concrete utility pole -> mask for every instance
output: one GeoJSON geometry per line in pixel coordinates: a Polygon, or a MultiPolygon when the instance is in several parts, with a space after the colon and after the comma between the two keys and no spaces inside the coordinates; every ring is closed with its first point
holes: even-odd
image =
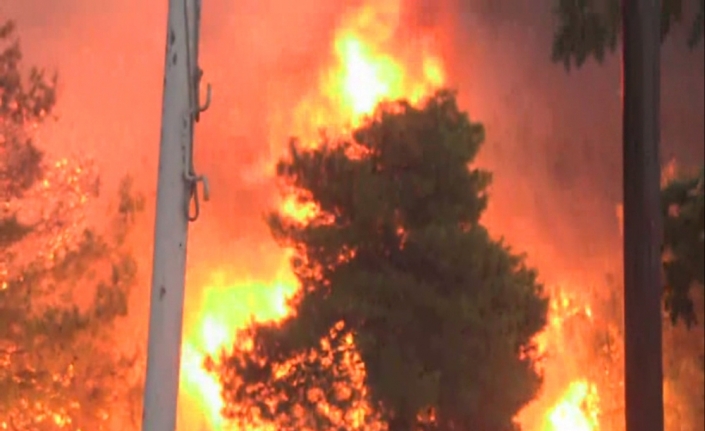
{"type": "Polygon", "coordinates": [[[663,394],[661,302],[662,294],[661,264],[662,224],[661,220],[659,147],[660,135],[660,25],[661,2],[657,0],[622,0],[623,40],[623,167],[624,217],[624,285],[625,369],[626,431],[664,431],[663,394]]]}
{"type": "Polygon", "coordinates": [[[205,106],[200,108],[198,92],[201,73],[198,67],[198,38],[200,15],[200,0],[169,0],[160,150],[157,197],[155,234],[148,342],[146,383],[144,397],[142,431],[174,431],[176,427],[177,400],[179,381],[188,222],[196,219],[199,209],[197,183],[203,181],[205,201],[209,198],[206,178],[195,175],[193,165],[193,127],[201,111],[206,110],[210,97],[209,91],[205,106]]]}

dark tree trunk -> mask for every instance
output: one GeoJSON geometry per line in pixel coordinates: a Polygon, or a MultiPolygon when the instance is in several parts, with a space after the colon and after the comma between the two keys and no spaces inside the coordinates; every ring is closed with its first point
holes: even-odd
{"type": "Polygon", "coordinates": [[[661,301],[662,292],[661,275],[661,248],[662,230],[660,216],[659,116],[660,78],[660,0],[622,0],[623,40],[623,128],[624,254],[625,391],[626,431],[664,431],[663,404],[661,301]]]}
{"type": "MultiPolygon", "coordinates": [[[[456,377],[461,373],[457,368],[461,362],[456,359],[457,352],[448,348],[443,351],[442,367],[439,384],[439,394],[437,418],[438,431],[460,431],[456,425],[458,417],[458,397],[459,383],[456,377]]],[[[460,331],[449,329],[443,334],[446,339],[444,346],[456,346],[460,345],[460,331]]]]}
{"type": "Polygon", "coordinates": [[[413,424],[406,415],[395,415],[388,423],[388,431],[413,431],[413,424]]]}

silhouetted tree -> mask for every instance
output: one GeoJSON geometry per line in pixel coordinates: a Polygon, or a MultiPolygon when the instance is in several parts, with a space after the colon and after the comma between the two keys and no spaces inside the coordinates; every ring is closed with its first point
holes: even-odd
{"type": "Polygon", "coordinates": [[[443,91],[416,107],[404,101],[384,104],[347,138],[324,138],[314,150],[292,143],[288,158],[279,162],[278,173],[287,193],[293,194],[303,206],[317,209],[304,221],[283,212],[273,212],[269,222],[276,239],[296,252],[291,265],[302,287],[291,303],[295,314],[280,324],[260,326],[252,330],[253,350],[230,352],[219,364],[228,416],[237,416],[236,406],[253,402],[265,419],[280,420],[280,429],[302,429],[302,423],[281,418],[309,418],[306,424],[317,429],[356,429],[353,418],[343,424],[321,407],[325,403],[344,413],[362,398],[368,398],[373,408],[389,423],[389,431],[418,430],[424,420],[434,417],[439,430],[512,431],[514,415],[537,394],[541,380],[534,367],[532,338],[546,325],[547,300],[533,270],[525,266],[523,257],[512,253],[502,241],[493,240],[479,221],[487,203],[490,174],[471,165],[484,139],[484,128],[458,109],[453,93],[443,91]],[[343,391],[341,383],[354,378],[346,345],[352,341],[359,355],[357,369],[363,368],[367,395],[361,386],[343,391]],[[297,414],[296,406],[303,407],[304,415],[297,414]]]}
{"type": "Polygon", "coordinates": [[[705,170],[701,169],[699,175],[685,176],[671,180],[662,191],[662,198],[664,225],[664,276],[666,282],[665,303],[673,322],[683,319],[689,327],[696,322],[696,309],[691,296],[691,290],[695,283],[703,287],[705,267],[705,245],[704,174],[705,170]]]}
{"type": "Polygon", "coordinates": [[[97,179],[89,164],[62,159],[50,164],[33,139],[33,130],[49,117],[55,104],[55,79],[48,79],[42,71],[33,68],[26,77],[22,72],[20,47],[14,35],[14,23],[8,22],[0,27],[0,429],[30,431],[124,429],[124,422],[117,426],[113,421],[125,411],[134,383],[131,375],[134,359],[117,353],[114,329],[119,317],[126,315],[128,295],[136,280],[136,265],[125,242],[136,212],[142,207],[142,200],[132,192],[129,178],[122,182],[119,198],[119,206],[112,224],[103,232],[90,227],[85,216],[86,205],[98,192],[97,179]]]}
{"type": "MultiPolygon", "coordinates": [[[[579,68],[591,57],[602,62],[608,52],[615,52],[621,35],[621,11],[620,0],[557,0],[554,13],[558,21],[553,43],[552,55],[553,61],[563,63],[567,70],[573,65],[579,68]]],[[[661,0],[661,36],[662,42],[670,34],[673,24],[683,21],[683,6],[684,0],[661,0]]],[[[692,48],[696,47],[703,37],[703,25],[705,17],[705,0],[690,0],[697,9],[692,21],[687,43],[692,48]]]]}

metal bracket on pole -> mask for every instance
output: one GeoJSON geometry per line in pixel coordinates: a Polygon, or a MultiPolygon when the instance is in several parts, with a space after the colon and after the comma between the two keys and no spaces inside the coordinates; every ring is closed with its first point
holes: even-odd
{"type": "MultiPolygon", "coordinates": [[[[187,214],[190,222],[196,221],[200,214],[200,204],[198,190],[198,182],[202,183],[203,191],[203,200],[207,202],[210,198],[210,191],[208,179],[205,175],[198,175],[195,171],[195,167],[193,161],[193,138],[190,141],[190,148],[186,151],[187,159],[185,165],[185,179],[189,182],[191,190],[190,193],[189,206],[187,209],[187,214]]],[[[209,108],[211,101],[211,86],[207,83],[206,96],[206,100],[202,106],[198,97],[200,82],[203,73],[199,68],[195,82],[195,109],[191,109],[189,114],[194,122],[200,121],[200,113],[204,112],[209,108]]]]}
{"type": "MultiPolygon", "coordinates": [[[[212,92],[211,85],[210,83],[207,84],[206,93],[206,100],[204,104],[203,105],[199,105],[196,116],[196,120],[197,122],[200,118],[200,113],[204,112],[210,107],[211,101],[212,92]]],[[[200,73],[202,74],[202,70],[200,73]]]]}
{"type": "MultiPolygon", "coordinates": [[[[190,198],[187,210],[188,219],[192,222],[197,220],[200,214],[200,206],[198,190],[198,182],[202,183],[203,189],[203,200],[207,202],[210,198],[210,191],[208,179],[205,175],[197,175],[193,161],[193,124],[200,121],[200,114],[208,109],[211,103],[212,91],[210,83],[206,85],[206,101],[201,106],[200,95],[200,84],[203,76],[203,72],[198,65],[199,39],[200,33],[200,19],[201,5],[200,0],[195,1],[195,9],[192,23],[194,28],[193,49],[194,56],[188,55],[188,62],[191,87],[189,92],[190,106],[190,111],[188,114],[188,120],[191,125],[189,147],[186,152],[187,156],[185,163],[185,179],[190,185],[190,198]]],[[[185,6],[184,12],[188,23],[188,10],[185,6]]]]}

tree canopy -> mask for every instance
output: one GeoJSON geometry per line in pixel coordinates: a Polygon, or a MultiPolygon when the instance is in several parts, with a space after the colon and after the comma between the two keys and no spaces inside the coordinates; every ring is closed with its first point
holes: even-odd
{"type": "Polygon", "coordinates": [[[243,336],[252,337],[252,349],[228,352],[212,365],[220,374],[228,417],[243,415],[243,406],[263,418],[278,421],[278,429],[354,429],[379,417],[388,422],[390,431],[410,431],[434,424],[441,430],[466,429],[501,431],[514,429],[513,418],[537,393],[541,380],[535,368],[532,339],[545,326],[548,302],[533,270],[502,241],[493,239],[479,221],[488,201],[489,173],[471,165],[484,139],[484,128],[459,110],[453,93],[441,90],[418,108],[404,101],[383,104],[349,136],[324,136],[315,148],[292,142],[288,156],[277,165],[285,195],[294,195],[303,208],[316,208],[304,218],[280,211],[273,211],[268,222],[277,241],[294,251],[292,267],[302,289],[291,299],[292,316],[280,323],[256,326],[243,336]],[[358,413],[368,409],[365,421],[358,413]]]}
{"type": "Polygon", "coordinates": [[[702,287],[704,283],[705,261],[705,242],[704,175],[705,169],[701,169],[698,175],[686,175],[672,180],[662,190],[662,209],[664,224],[664,278],[666,283],[664,297],[666,306],[674,323],[681,319],[689,326],[695,323],[697,315],[691,292],[692,288],[698,284],[702,287]]]}
{"type": "MultiPolygon", "coordinates": [[[[557,0],[557,4],[553,11],[558,23],[555,31],[552,52],[553,61],[563,63],[568,70],[573,66],[579,68],[591,57],[600,62],[604,60],[606,53],[615,51],[619,42],[621,27],[621,0],[557,0]]],[[[684,16],[683,12],[684,0],[661,0],[661,34],[662,42],[671,32],[673,25],[682,22],[684,16]]],[[[703,37],[703,26],[705,18],[705,0],[691,0],[697,11],[692,19],[687,43],[692,48],[696,47],[703,37]]]]}
{"type": "MultiPolygon", "coordinates": [[[[33,67],[30,71],[28,79],[24,79],[20,66],[22,56],[19,44],[15,37],[15,26],[12,20],[0,25],[0,102],[0,198],[3,202],[18,198],[35,184],[41,175],[42,154],[28,135],[28,131],[34,126],[44,121],[55,106],[55,79],[47,79],[44,72],[33,67]]],[[[6,209],[0,209],[0,247],[5,247],[21,239],[29,230],[27,226],[20,226],[16,218],[8,213],[6,209]]]]}
{"type": "Polygon", "coordinates": [[[127,297],[136,280],[136,264],[125,242],[135,215],[142,207],[142,199],[133,192],[129,178],[123,181],[113,222],[105,229],[92,228],[85,216],[86,206],[98,193],[98,178],[88,162],[63,159],[49,162],[34,140],[33,130],[50,116],[55,104],[55,78],[49,78],[40,70],[32,68],[26,76],[21,67],[21,52],[12,21],[0,26],[0,429],[31,431],[125,429],[120,413],[126,412],[131,395],[140,395],[131,375],[135,358],[118,353],[114,327],[127,311],[127,297]]]}

